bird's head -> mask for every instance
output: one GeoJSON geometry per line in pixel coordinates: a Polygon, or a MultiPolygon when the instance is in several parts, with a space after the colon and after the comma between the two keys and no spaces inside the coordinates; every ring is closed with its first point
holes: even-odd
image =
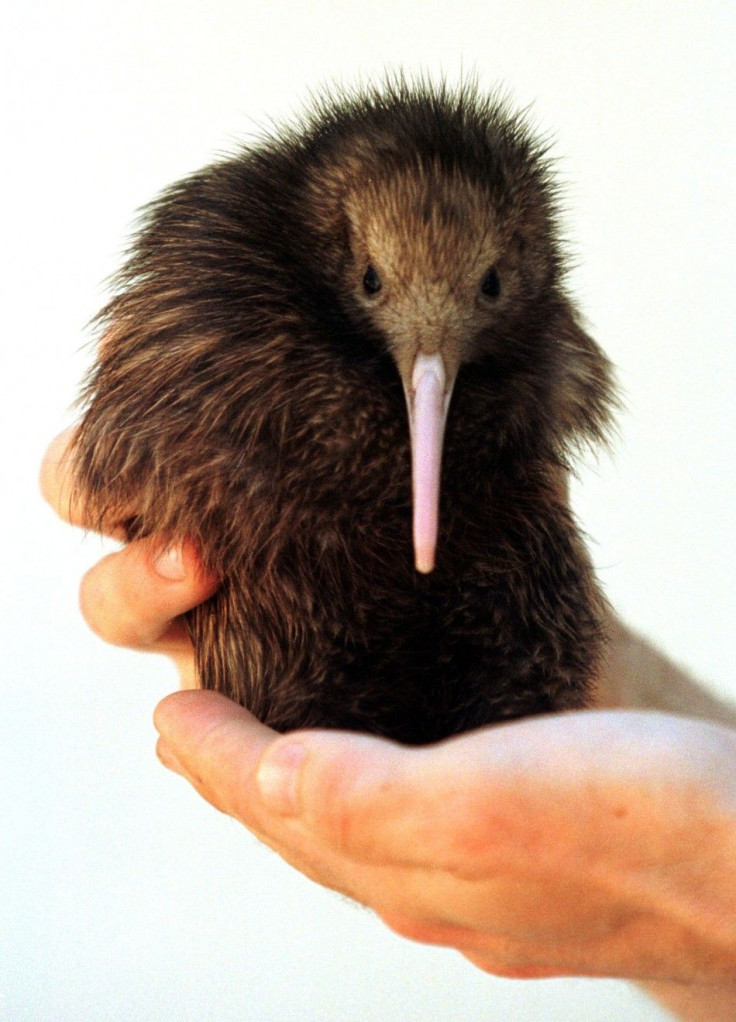
{"type": "Polygon", "coordinates": [[[508,114],[503,104],[481,101],[473,91],[457,95],[426,93],[365,96],[335,114],[334,130],[323,129],[318,142],[319,157],[306,177],[306,191],[327,244],[317,252],[346,309],[379,337],[396,364],[405,392],[411,438],[415,568],[424,573],[433,571],[438,532],[440,477],[445,425],[458,373],[464,365],[490,358],[501,364],[524,364],[530,377],[549,374],[550,412],[560,418],[560,435],[593,435],[607,416],[610,383],[605,357],[579,327],[562,285],[563,265],[558,238],[555,195],[543,146],[536,143],[521,120],[508,114]],[[536,342],[549,320],[551,337],[543,353],[536,342]]]}
{"type": "Polygon", "coordinates": [[[361,191],[351,193],[346,200],[350,258],[345,265],[343,287],[351,288],[354,303],[382,336],[398,368],[406,396],[411,437],[413,497],[413,531],[416,568],[427,573],[434,567],[439,511],[439,488],[444,427],[459,366],[481,356],[492,343],[494,329],[519,290],[520,281],[514,255],[520,241],[504,237],[503,225],[482,188],[470,188],[465,180],[419,166],[366,182],[361,191]]]}

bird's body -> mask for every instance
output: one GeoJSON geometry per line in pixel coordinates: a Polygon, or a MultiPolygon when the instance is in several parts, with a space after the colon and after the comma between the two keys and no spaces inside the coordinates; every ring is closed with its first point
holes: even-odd
{"type": "Polygon", "coordinates": [[[553,192],[544,156],[520,120],[475,92],[398,83],[320,105],[304,126],[214,165],[172,187],[150,207],[114,299],[102,315],[104,335],[75,452],[79,480],[101,517],[126,518],[129,536],[156,533],[169,540],[191,537],[223,582],[218,594],[188,617],[204,686],[227,692],[274,727],[327,726],[369,730],[410,742],[429,741],[496,720],[586,704],[600,649],[601,598],[565,497],[567,455],[581,443],[602,438],[613,395],[608,362],[582,330],[564,289],[553,192]]]}

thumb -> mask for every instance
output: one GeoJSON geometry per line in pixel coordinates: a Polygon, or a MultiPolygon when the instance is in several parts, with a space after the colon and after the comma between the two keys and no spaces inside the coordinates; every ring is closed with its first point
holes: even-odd
{"type": "Polygon", "coordinates": [[[186,778],[204,798],[221,811],[237,818],[250,825],[248,807],[256,790],[254,776],[261,756],[268,745],[277,737],[276,733],[262,724],[245,709],[219,693],[200,690],[185,690],[168,695],[155,709],[154,725],[159,733],[156,752],[163,765],[186,778]]]}
{"type": "Polygon", "coordinates": [[[276,848],[283,841],[293,845],[300,835],[354,858],[381,858],[384,839],[393,844],[393,824],[412,797],[405,761],[417,752],[372,736],[329,730],[297,731],[281,735],[257,721],[248,711],[218,693],[203,691],[181,691],[166,697],[155,710],[154,723],[160,735],[156,752],[164,765],[185,777],[205,799],[221,811],[231,815],[276,848]]]}

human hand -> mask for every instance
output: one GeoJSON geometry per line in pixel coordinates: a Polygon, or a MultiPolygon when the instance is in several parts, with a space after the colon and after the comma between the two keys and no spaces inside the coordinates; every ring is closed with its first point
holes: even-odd
{"type": "Polygon", "coordinates": [[[716,726],[659,714],[616,712],[582,712],[536,718],[474,732],[429,747],[412,748],[361,735],[316,730],[276,736],[239,707],[212,693],[186,692],[166,698],[155,711],[161,761],[186,777],[211,804],[239,820],[305,874],[373,908],[390,927],[411,939],[455,947],[482,969],[505,976],[591,975],[718,984],[733,983],[736,954],[736,794],[731,779],[736,762],[736,735],[716,726]]]}
{"type": "MultiPolygon", "coordinates": [[[[176,663],[183,687],[196,687],[196,678],[192,644],[180,616],[212,595],[219,581],[204,571],[198,560],[194,546],[189,543],[166,548],[158,537],[147,537],[126,544],[119,550],[103,558],[84,575],[80,585],[80,608],[89,627],[104,640],[115,645],[165,654],[176,663]]],[[[63,431],[50,445],[41,465],[40,482],[42,494],[59,516],[70,524],[88,529],[95,526],[74,483],[73,460],[74,427],[63,431]]],[[[104,534],[120,540],[125,538],[122,523],[131,511],[121,508],[119,515],[103,524],[104,534]]]]}

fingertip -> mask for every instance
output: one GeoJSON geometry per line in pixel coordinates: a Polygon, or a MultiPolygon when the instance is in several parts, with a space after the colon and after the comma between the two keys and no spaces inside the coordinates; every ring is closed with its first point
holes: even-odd
{"type": "Polygon", "coordinates": [[[94,501],[79,487],[75,472],[74,449],[79,426],[73,425],[64,430],[49,444],[42,459],[39,474],[39,487],[43,498],[61,519],[68,524],[98,532],[123,541],[128,537],[123,523],[128,515],[120,508],[113,513],[109,508],[102,516],[95,508],[94,501]]]}
{"type": "Polygon", "coordinates": [[[198,689],[172,692],[159,702],[154,711],[154,725],[161,737],[167,740],[175,739],[177,733],[194,718],[200,719],[206,715],[213,726],[226,717],[236,705],[220,693],[198,689]]]}
{"type": "Polygon", "coordinates": [[[256,719],[250,712],[221,693],[199,689],[188,689],[171,693],[159,702],[154,711],[153,720],[154,726],[161,737],[175,749],[183,745],[191,745],[194,740],[201,742],[218,730],[227,729],[231,735],[237,732],[242,738],[249,735],[273,738],[275,733],[256,719]]]}
{"type": "Polygon", "coordinates": [[[40,492],[43,498],[63,520],[74,523],[75,519],[72,503],[72,484],[70,459],[74,438],[78,427],[74,425],[69,427],[56,436],[47,447],[41,462],[38,480],[40,492]]]}
{"type": "Polygon", "coordinates": [[[176,692],[163,699],[154,710],[154,725],[159,733],[158,754],[166,756],[169,764],[192,783],[199,793],[220,810],[252,827],[258,814],[259,801],[254,782],[254,776],[265,747],[277,737],[274,732],[255,719],[247,710],[218,693],[200,690],[176,692]]]}

